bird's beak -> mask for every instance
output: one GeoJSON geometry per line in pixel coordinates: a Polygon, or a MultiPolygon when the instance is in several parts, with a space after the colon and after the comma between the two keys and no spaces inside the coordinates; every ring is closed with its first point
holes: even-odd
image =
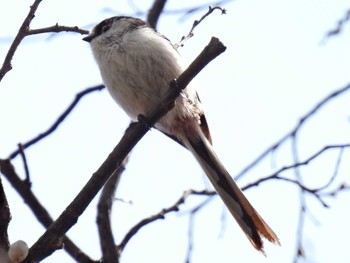
{"type": "Polygon", "coordinates": [[[83,40],[87,42],[91,42],[91,41],[95,36],[90,34],[90,35],[87,36],[82,39],[83,40]]]}

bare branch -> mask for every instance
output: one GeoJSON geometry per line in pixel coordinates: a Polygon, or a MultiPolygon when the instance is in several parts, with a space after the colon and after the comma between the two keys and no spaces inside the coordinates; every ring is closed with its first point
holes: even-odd
{"type": "Polygon", "coordinates": [[[44,28],[36,29],[30,29],[31,22],[35,16],[35,13],[39,5],[42,0],[35,0],[33,4],[30,8],[30,10],[27,16],[21,26],[7,53],[2,66],[0,70],[0,82],[7,72],[11,70],[12,68],[11,62],[14,55],[17,49],[21,42],[26,36],[30,35],[39,34],[43,33],[56,32],[56,33],[65,31],[66,32],[73,32],[83,34],[88,34],[88,30],[81,29],[76,26],[71,27],[67,26],[61,26],[57,24],[53,26],[44,28]]]}
{"type": "Polygon", "coordinates": [[[26,179],[25,179],[27,184],[30,186],[31,184],[29,169],[29,167],[27,161],[26,154],[25,156],[24,150],[22,144],[19,143],[18,146],[20,155],[22,158],[26,179]]]}
{"type": "Polygon", "coordinates": [[[208,8],[208,6],[221,6],[229,2],[231,2],[234,0],[223,0],[221,1],[211,2],[197,5],[192,7],[181,8],[177,9],[169,10],[164,10],[163,14],[172,15],[179,14],[183,14],[181,18],[178,20],[185,20],[186,18],[187,17],[194,14],[195,13],[208,8]]]}
{"type": "Polygon", "coordinates": [[[338,20],[337,23],[336,27],[335,27],[327,32],[323,38],[322,42],[324,43],[326,40],[330,38],[340,34],[345,26],[345,24],[349,22],[350,20],[350,9],[348,9],[345,13],[343,17],[338,20]]]}
{"type": "MultiPolygon", "coordinates": [[[[298,181],[283,177],[280,176],[280,174],[286,171],[297,168],[299,167],[308,165],[309,163],[313,161],[327,151],[334,149],[337,149],[341,151],[346,148],[350,148],[350,144],[341,144],[339,145],[329,145],[324,147],[315,153],[305,160],[304,161],[295,163],[291,165],[284,166],[272,174],[268,176],[259,179],[243,187],[242,188],[243,191],[249,189],[249,188],[258,186],[260,183],[274,179],[287,181],[293,183],[297,185],[308,192],[317,192],[323,190],[330,185],[330,181],[334,180],[333,179],[334,173],[333,175],[329,182],[328,182],[323,186],[313,189],[308,188],[303,185],[298,181]]],[[[335,167],[338,167],[339,159],[337,161],[337,166],[335,167]]]]}
{"type": "MultiPolygon", "coordinates": [[[[293,168],[296,179],[301,187],[300,186],[299,195],[300,204],[299,211],[299,216],[297,224],[297,228],[296,251],[294,257],[295,262],[300,257],[306,257],[303,247],[303,242],[302,237],[303,237],[306,214],[307,209],[306,198],[305,193],[313,193],[318,201],[325,205],[322,199],[318,197],[316,192],[308,191],[304,185],[303,179],[301,173],[299,165],[298,167],[293,168]]],[[[292,155],[295,163],[299,163],[299,154],[297,144],[298,130],[291,135],[292,139],[292,144],[291,142],[292,150],[292,155]]],[[[300,120],[300,122],[301,124],[304,122],[300,120]]]]}
{"type": "Polygon", "coordinates": [[[198,20],[196,20],[194,21],[191,29],[187,35],[182,37],[179,43],[178,43],[173,46],[177,49],[179,47],[183,47],[186,41],[191,38],[194,34],[193,32],[196,27],[207,17],[215,10],[221,10],[221,15],[226,14],[226,9],[223,8],[219,6],[215,6],[213,7],[209,6],[207,13],[206,13],[198,20]]]}
{"type": "Polygon", "coordinates": [[[344,183],[343,183],[338,186],[338,187],[331,191],[327,192],[324,192],[320,194],[323,196],[335,197],[338,194],[343,191],[348,191],[350,190],[350,186],[344,183]]]}
{"type": "MultiPolygon", "coordinates": [[[[342,160],[343,154],[345,148],[341,148],[341,149],[339,152],[338,158],[336,163],[334,171],[332,176],[329,180],[320,190],[327,190],[325,189],[331,186],[338,174],[339,168],[342,160]]],[[[321,195],[325,196],[329,196],[334,197],[334,196],[342,191],[350,189],[350,187],[346,185],[343,183],[335,189],[331,191],[327,192],[322,192],[321,195]]]]}
{"type": "MultiPolygon", "coordinates": [[[[24,150],[43,139],[55,131],[71,112],[78,104],[81,99],[86,95],[93,92],[97,91],[101,91],[105,87],[103,85],[99,85],[94,87],[88,88],[76,94],[75,98],[71,104],[68,107],[48,129],[42,133],[25,143],[21,144],[22,149],[24,150]]],[[[17,150],[10,154],[9,159],[12,159],[16,157],[20,152],[20,150],[17,150]]]]}
{"type": "Polygon", "coordinates": [[[110,262],[119,263],[119,254],[113,237],[111,223],[110,218],[110,214],[112,207],[112,205],[115,199],[114,197],[116,189],[118,185],[125,166],[128,158],[126,158],[120,168],[115,171],[114,173],[105,185],[102,191],[100,199],[98,204],[97,223],[99,234],[102,253],[102,262],[110,262]]]}
{"type": "Polygon", "coordinates": [[[164,8],[167,1],[168,0],[155,0],[153,4],[148,13],[147,20],[148,24],[153,28],[155,29],[157,28],[157,24],[160,16],[163,11],[164,8]]]}
{"type": "Polygon", "coordinates": [[[247,166],[239,173],[235,176],[235,180],[238,180],[245,174],[254,167],[269,154],[273,152],[300,130],[304,123],[309,119],[318,111],[328,103],[333,100],[333,99],[350,90],[350,84],[347,84],[347,85],[333,92],[323,99],[306,114],[300,119],[298,124],[287,134],[271,146],[269,147],[262,153],[252,162],[247,166]]]}
{"type": "MultiPolygon", "coordinates": [[[[7,233],[9,222],[10,224],[11,216],[10,211],[5,193],[3,187],[1,176],[0,177],[0,250],[3,251],[8,251],[9,247],[9,246],[8,231],[7,233]]],[[[0,168],[1,170],[1,165],[0,168]]]]}
{"type": "Polygon", "coordinates": [[[73,27],[58,25],[57,22],[54,26],[46,27],[47,28],[31,29],[29,30],[26,35],[28,36],[31,35],[47,33],[52,33],[67,32],[71,32],[78,33],[82,35],[88,34],[89,32],[90,31],[86,30],[80,28],[76,26],[71,26],[73,27]]]}
{"type": "Polygon", "coordinates": [[[19,45],[24,38],[27,34],[28,33],[30,24],[34,17],[37,9],[42,0],[35,0],[33,4],[31,5],[30,10],[27,16],[24,20],[17,34],[8,51],[4,61],[1,69],[0,70],[0,82],[7,72],[11,70],[12,68],[11,62],[14,55],[19,45]]]}
{"type": "MultiPolygon", "coordinates": [[[[298,176],[296,180],[280,176],[281,173],[289,170],[298,168],[302,166],[305,166],[327,151],[332,149],[336,149],[340,150],[340,154],[338,157],[335,169],[338,170],[340,162],[339,156],[342,156],[342,153],[345,148],[350,148],[350,144],[344,144],[342,145],[332,145],[326,146],[311,156],[303,162],[298,162],[294,164],[287,166],[282,167],[271,175],[261,178],[252,183],[249,184],[242,188],[243,191],[254,186],[258,186],[260,183],[274,179],[279,180],[285,181],[296,185],[304,192],[312,195],[321,203],[323,207],[327,208],[329,207],[326,202],[322,198],[322,196],[331,196],[337,194],[333,191],[329,192],[322,192],[330,186],[334,179],[337,173],[335,171],[331,178],[322,186],[315,188],[310,188],[305,186],[298,176]]],[[[342,185],[336,189],[343,190],[347,190],[349,187],[342,185]]],[[[305,205],[305,207],[303,207],[303,211],[307,210],[305,205]]]]}
{"type": "Polygon", "coordinates": [[[176,81],[171,82],[171,87],[159,104],[155,106],[151,112],[141,118],[141,121],[131,124],[118,144],[100,167],[92,176],[88,182],[74,199],[56,220],[31,248],[28,256],[25,262],[36,262],[41,260],[51,254],[57,249],[55,245],[59,240],[77,221],[80,216],[102,187],[114,172],[115,170],[119,168],[125,158],[132,149],[154,124],[157,120],[163,116],[173,107],[174,101],[181,92],[198,73],[212,60],[225,51],[226,47],[216,38],[212,38],[210,42],[201,53],[179,77],[176,81]]]}
{"type": "MultiPolygon", "coordinates": [[[[342,191],[346,190],[350,190],[350,187],[342,184],[335,189],[336,190],[328,191],[328,190],[337,175],[343,154],[344,149],[350,148],[350,144],[340,144],[338,145],[329,145],[324,147],[302,162],[298,162],[297,154],[294,159],[296,161],[294,164],[282,167],[271,175],[262,178],[242,188],[242,191],[254,186],[257,186],[261,183],[270,180],[282,180],[294,184],[300,188],[300,206],[299,217],[297,225],[297,239],[296,250],[293,262],[297,262],[299,258],[306,256],[302,241],[305,219],[306,215],[312,216],[307,206],[306,199],[306,194],[309,194],[315,198],[325,208],[329,208],[329,206],[323,197],[329,196],[333,196],[342,191]],[[334,171],[331,177],[324,185],[314,188],[307,187],[303,182],[301,173],[299,169],[300,167],[305,166],[315,160],[324,153],[330,150],[335,150],[333,149],[339,150],[339,154],[336,163],[334,171]],[[279,174],[292,169],[296,172],[296,180],[281,176],[279,174]]],[[[294,155],[296,154],[295,141],[293,144],[293,149],[294,155]]],[[[312,217],[313,221],[315,221],[314,217],[312,217]]]]}
{"type": "MultiPolygon", "coordinates": [[[[179,20],[184,20],[191,15],[195,13],[208,8],[208,6],[220,6],[232,1],[234,0],[223,0],[219,1],[209,1],[206,3],[200,3],[191,7],[180,8],[176,9],[172,9],[168,10],[164,9],[163,8],[162,15],[182,15],[179,20]]],[[[148,15],[150,11],[147,13],[140,9],[133,1],[129,0],[129,6],[134,10],[132,15],[135,16],[143,16],[148,15]]],[[[103,10],[107,12],[109,12],[114,14],[118,11],[108,8],[104,8],[103,10]]],[[[159,0],[154,0],[157,1],[159,0]]]]}
{"type": "Polygon", "coordinates": [[[194,222],[195,216],[199,210],[200,210],[208,204],[212,199],[212,197],[217,193],[215,192],[207,192],[208,198],[192,209],[191,208],[189,217],[188,234],[188,244],[186,256],[185,263],[189,263],[191,262],[191,258],[194,245],[193,231],[194,227],[194,222]]]}
{"type": "MultiPolygon", "coordinates": [[[[121,242],[118,246],[119,253],[121,254],[125,247],[131,239],[140,229],[149,224],[153,222],[161,219],[165,219],[165,215],[172,212],[176,212],[180,210],[180,205],[184,204],[187,198],[191,195],[204,195],[208,196],[216,195],[216,192],[204,190],[205,191],[197,191],[190,189],[184,192],[184,193],[174,204],[167,208],[162,209],[160,212],[142,220],[133,227],[130,229],[121,242]]],[[[203,206],[200,206],[197,210],[201,207],[203,206]]]]}
{"type": "MultiPolygon", "coordinates": [[[[339,148],[339,153],[336,164],[335,165],[334,171],[332,175],[326,184],[322,185],[324,186],[318,188],[317,191],[321,191],[326,189],[331,186],[331,185],[334,181],[338,174],[339,169],[341,162],[344,150],[346,148],[350,146],[350,144],[346,145],[347,144],[343,145],[342,144],[343,147],[340,146],[342,145],[338,145],[340,147],[331,147],[327,149],[324,148],[329,147],[329,146],[324,147],[322,150],[324,149],[325,151],[329,149],[339,148]]],[[[321,152],[320,154],[322,154],[321,152]]],[[[316,159],[316,156],[315,157],[316,159]]]]}
{"type": "MultiPolygon", "coordinates": [[[[39,222],[46,228],[47,228],[53,223],[53,219],[31,190],[30,185],[26,180],[21,180],[10,161],[10,160],[0,160],[0,166],[1,172],[16,190],[20,195],[36,217],[39,222]]],[[[61,248],[64,243],[64,248],[70,256],[78,262],[85,263],[92,263],[96,262],[91,259],[85,254],[67,237],[63,235],[62,242],[57,243],[61,248]]],[[[4,222],[1,219],[0,222],[4,222]]]]}

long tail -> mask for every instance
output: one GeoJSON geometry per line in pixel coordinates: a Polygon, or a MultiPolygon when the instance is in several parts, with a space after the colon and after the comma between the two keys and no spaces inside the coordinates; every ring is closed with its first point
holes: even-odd
{"type": "Polygon", "coordinates": [[[221,163],[215,153],[211,145],[202,132],[199,132],[199,134],[193,138],[186,138],[183,142],[186,146],[193,154],[200,164],[217,192],[252,244],[256,249],[264,254],[262,238],[263,237],[275,244],[280,244],[278,237],[274,232],[260,216],[247,199],[221,163]]]}

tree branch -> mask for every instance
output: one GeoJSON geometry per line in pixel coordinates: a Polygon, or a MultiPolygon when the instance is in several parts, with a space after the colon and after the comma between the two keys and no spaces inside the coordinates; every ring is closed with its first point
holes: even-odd
{"type": "Polygon", "coordinates": [[[23,22],[17,34],[8,51],[4,61],[1,69],[0,70],[0,82],[7,72],[11,70],[12,68],[11,62],[14,55],[19,45],[24,38],[27,34],[29,30],[29,27],[31,22],[35,16],[35,13],[38,7],[42,0],[35,0],[31,7],[29,12],[27,16],[23,22]]]}
{"type": "MultiPolygon", "coordinates": [[[[167,208],[162,209],[161,211],[147,218],[142,219],[142,220],[130,229],[118,246],[119,253],[121,254],[125,247],[131,239],[132,237],[136,235],[137,232],[145,226],[153,222],[161,219],[165,219],[165,215],[171,212],[175,212],[179,211],[180,207],[180,205],[184,204],[187,198],[191,195],[205,195],[209,196],[216,195],[216,192],[204,190],[205,191],[198,191],[190,189],[184,192],[184,193],[174,204],[167,208]]],[[[198,209],[202,207],[201,205],[198,209]]]]}
{"type": "Polygon", "coordinates": [[[114,197],[116,189],[119,183],[122,174],[125,168],[126,163],[128,158],[126,158],[121,166],[114,173],[108,181],[103,188],[100,199],[98,204],[97,223],[99,234],[102,253],[102,261],[108,263],[106,262],[110,262],[119,263],[119,254],[113,237],[110,216],[112,205],[115,199],[114,197]]]}
{"type": "Polygon", "coordinates": [[[259,162],[265,158],[268,154],[273,152],[300,130],[304,123],[309,119],[318,111],[335,98],[340,96],[342,94],[349,91],[350,89],[350,84],[347,84],[347,85],[333,92],[323,99],[318,103],[306,114],[300,119],[298,123],[292,130],[271,146],[269,147],[262,153],[252,162],[247,166],[239,173],[233,178],[237,181],[238,180],[245,174],[250,170],[256,166],[259,162]]]}
{"type": "MultiPolygon", "coordinates": [[[[5,193],[3,187],[1,176],[0,177],[0,249],[1,251],[5,251],[7,252],[9,248],[9,246],[8,231],[7,233],[9,222],[10,224],[11,216],[10,211],[5,193]]],[[[1,166],[0,164],[0,168],[1,170],[1,166]]]]}
{"type": "Polygon", "coordinates": [[[77,26],[66,26],[58,25],[58,23],[57,23],[53,26],[52,26],[44,28],[35,29],[31,29],[27,32],[26,36],[38,34],[49,33],[69,32],[80,33],[78,34],[84,35],[89,33],[89,31],[87,30],[82,29],[77,26]]]}
{"type": "MultiPolygon", "coordinates": [[[[334,181],[338,173],[343,154],[344,149],[350,148],[350,144],[341,144],[337,145],[329,145],[324,147],[302,162],[298,162],[298,158],[294,158],[295,162],[294,164],[282,167],[271,175],[261,178],[254,182],[249,184],[242,188],[243,191],[254,186],[258,186],[260,183],[271,180],[281,180],[298,186],[300,190],[300,206],[297,227],[296,249],[293,262],[297,262],[299,258],[303,258],[306,257],[306,253],[303,247],[302,239],[304,228],[306,215],[311,215],[306,203],[306,194],[313,196],[325,209],[330,207],[324,199],[327,196],[334,196],[341,191],[350,190],[350,187],[342,183],[335,189],[330,191],[328,190],[334,181]],[[335,166],[333,174],[325,184],[321,186],[312,188],[305,185],[302,179],[300,168],[307,165],[329,150],[339,150],[339,154],[335,166]],[[296,179],[292,179],[279,175],[282,173],[292,169],[297,172],[295,175],[296,179]]],[[[294,143],[293,151],[296,155],[295,141],[294,143]]],[[[310,218],[315,221],[314,217],[310,218]]]]}
{"type": "Polygon", "coordinates": [[[215,6],[213,7],[209,6],[208,10],[199,20],[195,20],[193,23],[192,27],[187,35],[188,36],[182,36],[182,37],[179,43],[175,44],[174,47],[176,48],[184,46],[185,42],[189,39],[194,35],[194,29],[207,17],[216,10],[221,10],[221,15],[226,14],[226,9],[223,8],[219,6],[215,6]]]}
{"type": "Polygon", "coordinates": [[[23,165],[24,167],[25,175],[25,179],[26,183],[30,186],[31,184],[29,168],[27,160],[22,144],[19,143],[18,145],[19,153],[22,158],[23,165]]]}
{"type": "Polygon", "coordinates": [[[9,159],[13,159],[14,158],[22,151],[28,148],[46,137],[55,131],[59,126],[66,118],[78,104],[83,97],[88,94],[96,91],[100,91],[105,88],[104,87],[103,85],[99,85],[94,87],[88,88],[78,93],[73,101],[68,107],[58,118],[47,130],[41,133],[37,136],[25,143],[21,144],[21,149],[19,149],[10,154],[9,159]]]}
{"type": "Polygon", "coordinates": [[[147,21],[150,26],[155,29],[157,28],[157,24],[160,16],[163,11],[164,8],[167,1],[168,0],[155,0],[153,4],[148,13],[147,17],[147,21]]]}
{"type": "Polygon", "coordinates": [[[185,263],[189,263],[191,262],[191,258],[194,245],[194,236],[193,231],[195,227],[194,226],[194,221],[195,217],[199,210],[200,210],[204,207],[211,201],[213,196],[217,194],[216,192],[207,192],[206,195],[208,195],[208,198],[189,211],[189,216],[188,235],[188,243],[186,256],[185,263]]]}
{"type": "Polygon", "coordinates": [[[344,16],[337,21],[337,25],[332,29],[331,29],[327,32],[323,38],[322,42],[324,43],[326,40],[332,37],[336,36],[340,34],[344,28],[346,23],[348,23],[350,20],[350,9],[349,9],[345,12],[344,16]]]}
{"type": "MultiPolygon", "coordinates": [[[[287,181],[293,183],[297,185],[308,192],[315,192],[320,191],[324,189],[330,185],[329,181],[325,186],[324,186],[317,188],[312,189],[308,188],[303,185],[298,181],[283,177],[280,176],[280,174],[286,171],[307,165],[321,155],[326,152],[333,149],[338,149],[341,151],[346,148],[350,148],[350,144],[341,144],[337,145],[329,145],[324,147],[315,153],[305,160],[304,161],[295,163],[291,165],[284,166],[276,171],[272,174],[268,176],[259,179],[241,188],[244,191],[252,187],[257,187],[260,183],[274,179],[287,181]]],[[[330,180],[331,181],[335,180],[334,179],[334,173],[333,175],[330,180]]],[[[337,161],[337,168],[339,163],[339,162],[339,158],[337,161]]]]}
{"type": "MultiPolygon", "coordinates": [[[[15,171],[14,167],[9,160],[0,160],[0,166],[1,172],[20,195],[36,217],[39,222],[47,229],[53,222],[53,220],[46,209],[42,205],[31,190],[30,185],[27,180],[21,180],[15,171]]],[[[91,259],[78,248],[69,238],[64,236],[59,244],[61,247],[64,242],[64,248],[70,256],[78,262],[87,263],[91,263],[96,262],[91,259]]],[[[1,219],[0,222],[4,222],[1,219]]]]}
{"type": "Polygon", "coordinates": [[[165,95],[163,100],[148,114],[142,117],[142,121],[132,123],[126,131],[121,140],[98,170],[94,173],[88,182],[72,202],[68,206],[58,218],[39,239],[31,248],[28,256],[25,262],[36,262],[41,260],[51,254],[57,249],[56,244],[60,239],[77,221],[79,217],[84,211],[89,204],[116,169],[118,169],[128,154],[154,123],[173,107],[174,101],[180,93],[199,72],[212,60],[225,51],[226,47],[216,38],[212,38],[209,44],[202,52],[180,76],[177,80],[172,82],[171,87],[165,95]]]}

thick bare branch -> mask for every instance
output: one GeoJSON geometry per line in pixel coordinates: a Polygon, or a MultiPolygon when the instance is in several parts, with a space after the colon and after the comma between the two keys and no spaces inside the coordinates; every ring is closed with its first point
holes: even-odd
{"type": "MultiPolygon", "coordinates": [[[[5,193],[3,187],[1,176],[0,177],[0,250],[3,251],[7,251],[9,248],[9,242],[7,229],[11,219],[11,216],[10,211],[5,193]]],[[[0,170],[1,168],[1,163],[0,165],[0,170]]]]}
{"type": "MultiPolygon", "coordinates": [[[[39,222],[45,227],[47,228],[53,223],[53,219],[31,190],[30,185],[27,180],[21,180],[15,171],[14,167],[9,160],[0,160],[0,166],[1,172],[16,190],[20,195],[36,217],[39,222]]],[[[86,263],[91,263],[96,262],[91,259],[78,248],[69,238],[64,236],[61,242],[57,243],[62,247],[64,243],[64,248],[70,256],[71,255],[77,262],[86,263]]]]}
{"type": "Polygon", "coordinates": [[[60,239],[77,221],[79,217],[117,168],[118,169],[128,154],[154,123],[173,107],[173,103],[179,94],[200,71],[212,60],[225,51],[226,47],[216,38],[212,38],[210,42],[201,53],[179,77],[177,81],[173,81],[171,87],[165,95],[163,100],[157,105],[155,105],[154,110],[142,117],[142,121],[132,123],[126,131],[121,140],[98,170],[94,173],[88,182],[76,197],[69,205],[66,209],[30,249],[29,255],[25,262],[34,262],[39,261],[51,254],[58,248],[55,245],[60,239]]]}
{"type": "Polygon", "coordinates": [[[167,1],[168,0],[155,0],[153,4],[148,13],[147,17],[147,21],[149,25],[155,29],[157,28],[157,24],[160,16],[163,11],[164,8],[167,1]]]}

